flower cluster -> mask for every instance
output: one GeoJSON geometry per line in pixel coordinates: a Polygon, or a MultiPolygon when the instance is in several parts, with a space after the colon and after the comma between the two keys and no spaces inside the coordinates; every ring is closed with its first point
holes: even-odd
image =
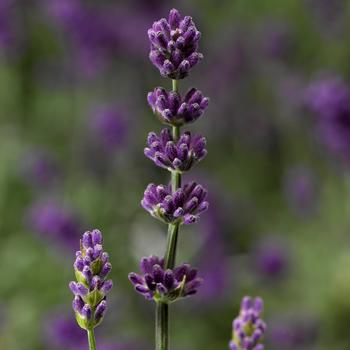
{"type": "Polygon", "coordinates": [[[350,162],[350,113],[350,86],[338,78],[331,78],[314,82],[306,91],[305,101],[308,108],[312,111],[316,118],[316,123],[320,138],[329,150],[334,154],[347,163],[350,162]]]}
{"type": "Polygon", "coordinates": [[[155,164],[170,171],[176,171],[181,172],[188,171],[195,163],[200,161],[206,156],[207,152],[205,148],[206,143],[206,139],[200,135],[196,135],[192,136],[190,132],[183,133],[177,141],[174,139],[170,130],[166,128],[162,130],[159,136],[153,132],[149,133],[147,141],[148,147],[145,148],[144,152],[147,157],[154,161],[155,164]]]}
{"type": "Polygon", "coordinates": [[[207,192],[201,185],[191,182],[178,189],[174,192],[172,192],[171,186],[149,184],[145,191],[143,200],[141,202],[142,206],[154,217],[166,223],[190,224],[194,223],[198,220],[199,214],[207,210],[209,205],[206,200],[207,192]]]}
{"type": "Polygon", "coordinates": [[[202,92],[192,87],[183,98],[177,91],[167,91],[161,87],[156,87],[153,92],[149,92],[147,97],[149,105],[150,105],[153,111],[163,123],[175,126],[180,126],[186,123],[192,123],[201,117],[204,111],[208,106],[209,102],[208,98],[203,96],[202,92]]]}
{"type": "Polygon", "coordinates": [[[142,275],[133,272],[129,274],[129,279],[134,286],[136,291],[143,295],[146,299],[151,300],[159,301],[167,303],[173,302],[176,300],[196,293],[198,288],[202,283],[202,279],[197,276],[197,270],[192,268],[187,264],[182,264],[174,269],[164,269],[164,260],[156,256],[141,259],[140,267],[142,275]]]}
{"type": "Polygon", "coordinates": [[[262,299],[258,297],[254,299],[248,297],[244,297],[242,301],[240,313],[238,317],[233,321],[233,336],[229,346],[230,346],[230,350],[264,350],[264,347],[261,343],[264,334],[266,330],[266,325],[260,317],[263,310],[263,303],[262,299]]]}
{"type": "Polygon", "coordinates": [[[196,65],[203,57],[202,53],[197,52],[199,40],[202,34],[197,29],[191,17],[186,16],[182,19],[180,14],[176,9],[172,9],[169,14],[168,20],[163,18],[158,21],[154,22],[153,26],[148,30],[148,34],[151,45],[151,50],[149,56],[151,61],[159,70],[161,75],[173,79],[184,79],[188,74],[190,69],[196,65]]]}
{"type": "Polygon", "coordinates": [[[96,230],[84,232],[81,242],[81,250],[77,251],[74,265],[75,275],[78,282],[70,282],[69,287],[75,296],[72,304],[75,312],[77,322],[82,329],[92,329],[100,324],[104,316],[107,307],[106,300],[106,296],[111,289],[113,284],[111,280],[106,280],[107,275],[111,271],[112,265],[110,264],[108,254],[103,252],[102,243],[102,235],[100,231],[96,230]]]}

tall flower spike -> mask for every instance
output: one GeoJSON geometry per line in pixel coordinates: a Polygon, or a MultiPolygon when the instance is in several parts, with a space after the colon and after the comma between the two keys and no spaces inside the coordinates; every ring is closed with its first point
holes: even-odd
{"type": "Polygon", "coordinates": [[[189,70],[193,67],[203,58],[202,54],[198,52],[198,45],[201,35],[190,16],[186,16],[182,18],[178,10],[172,9],[169,14],[168,20],[163,18],[155,22],[148,32],[149,39],[151,44],[151,48],[149,56],[151,61],[159,70],[162,76],[174,79],[183,79],[189,74],[189,70]]]}
{"type": "Polygon", "coordinates": [[[159,136],[153,132],[149,133],[147,141],[148,147],[145,148],[144,153],[149,158],[157,165],[170,171],[176,171],[181,172],[188,171],[195,163],[200,161],[206,156],[207,152],[205,148],[206,142],[205,138],[200,135],[196,135],[192,136],[190,132],[186,132],[181,135],[178,141],[175,141],[170,130],[164,128],[159,136]]]}
{"type": "Polygon", "coordinates": [[[232,339],[229,345],[230,350],[264,350],[264,345],[261,344],[263,336],[266,330],[266,323],[260,318],[263,310],[263,303],[262,299],[258,297],[254,299],[246,296],[242,299],[240,314],[233,322],[233,332],[232,339]]]}
{"type": "Polygon", "coordinates": [[[180,126],[185,124],[192,123],[201,117],[209,103],[209,99],[203,96],[202,92],[194,88],[190,88],[183,98],[178,92],[174,91],[167,92],[163,87],[156,87],[153,92],[149,92],[147,97],[149,105],[160,120],[163,123],[174,126],[180,126]]]}
{"type": "Polygon", "coordinates": [[[164,269],[164,260],[156,256],[149,256],[151,257],[141,259],[140,268],[142,272],[142,275],[133,272],[129,274],[129,279],[134,286],[136,291],[142,295],[148,300],[153,300],[157,302],[171,303],[180,298],[183,298],[194,294],[197,292],[197,288],[202,284],[202,279],[197,276],[197,270],[192,268],[187,264],[182,264],[174,269],[164,269]]]}
{"type": "Polygon", "coordinates": [[[77,322],[82,329],[91,330],[97,326],[102,322],[107,307],[106,300],[106,296],[113,286],[112,280],[107,280],[106,278],[112,267],[107,253],[103,252],[102,243],[102,235],[100,231],[96,229],[94,230],[85,232],[80,243],[80,249],[76,254],[76,259],[74,265],[75,274],[77,282],[70,282],[69,287],[75,296],[72,305],[75,312],[77,322]]]}
{"type": "Polygon", "coordinates": [[[154,217],[168,224],[190,224],[195,223],[198,219],[200,214],[208,209],[209,204],[206,200],[207,192],[201,185],[191,182],[178,189],[173,193],[170,186],[150,184],[145,191],[143,200],[141,202],[142,206],[154,217]]]}

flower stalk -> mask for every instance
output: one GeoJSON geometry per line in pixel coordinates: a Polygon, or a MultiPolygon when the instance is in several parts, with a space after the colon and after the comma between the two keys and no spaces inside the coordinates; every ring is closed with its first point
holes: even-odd
{"type": "Polygon", "coordinates": [[[89,350],[96,350],[96,345],[94,331],[93,329],[89,329],[87,330],[88,338],[89,350]]]}
{"type": "Polygon", "coordinates": [[[179,231],[182,224],[193,224],[198,220],[201,213],[208,209],[207,192],[202,186],[194,182],[182,184],[182,173],[189,170],[206,156],[206,139],[200,135],[192,135],[189,131],[181,132],[181,127],[187,124],[192,123],[201,117],[208,105],[209,100],[199,90],[192,88],[182,97],[179,91],[179,80],[187,77],[190,71],[204,56],[198,52],[198,45],[201,35],[190,16],[182,17],[177,9],[171,9],[168,19],[163,18],[155,22],[148,32],[151,48],[149,57],[151,61],[163,77],[171,78],[173,88],[169,91],[161,87],[157,87],[147,95],[148,102],[154,113],[163,124],[172,127],[163,129],[159,135],[154,132],[149,133],[147,140],[147,146],[144,151],[145,155],[158,166],[169,171],[171,175],[170,185],[149,184],[146,189],[141,204],[152,216],[168,225],[167,242],[164,258],[153,256],[141,259],[140,267],[142,274],[130,273],[129,279],[137,292],[143,295],[146,299],[155,301],[156,305],[155,326],[156,350],[169,350],[169,305],[179,299],[195,294],[202,281],[197,275],[197,270],[185,263],[176,267],[176,257],[179,231]]]}
{"type": "MultiPolygon", "coordinates": [[[[156,307],[156,350],[168,350],[169,344],[169,307],[167,303],[157,302],[156,307]]],[[[179,228],[179,224],[169,224],[168,229],[167,246],[165,255],[164,260],[165,267],[170,269],[174,268],[176,260],[177,243],[178,239],[179,228]]],[[[172,193],[175,193],[177,189],[181,187],[181,173],[175,170],[171,172],[171,181],[172,193]]],[[[173,140],[178,141],[180,133],[180,126],[172,126],[172,132],[173,140]]],[[[178,80],[174,79],[172,81],[172,91],[178,93],[178,80]]]]}

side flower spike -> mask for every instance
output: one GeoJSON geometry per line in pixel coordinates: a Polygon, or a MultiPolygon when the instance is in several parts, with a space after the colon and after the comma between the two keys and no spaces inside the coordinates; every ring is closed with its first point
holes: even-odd
{"type": "Polygon", "coordinates": [[[195,294],[198,288],[202,283],[202,279],[197,276],[197,270],[192,268],[187,264],[182,264],[174,269],[164,269],[164,261],[165,260],[153,255],[141,259],[140,266],[142,274],[138,274],[133,272],[129,274],[129,281],[133,284],[136,291],[144,296],[148,300],[153,300],[159,302],[170,303],[182,298],[195,294]]]}
{"type": "Polygon", "coordinates": [[[242,299],[240,314],[233,322],[233,332],[232,339],[229,345],[230,350],[264,350],[264,346],[261,342],[266,329],[266,323],[260,318],[263,311],[263,303],[262,299],[258,297],[254,299],[247,296],[242,299]]]}
{"type": "Polygon", "coordinates": [[[75,276],[77,281],[73,281],[68,284],[75,297],[72,304],[75,313],[77,322],[82,329],[90,330],[101,324],[107,308],[106,296],[113,286],[112,280],[107,280],[106,278],[112,267],[107,253],[103,252],[102,243],[102,235],[100,231],[96,229],[94,230],[85,232],[80,242],[80,249],[76,254],[76,259],[74,265],[75,276]]]}
{"type": "Polygon", "coordinates": [[[141,203],[144,209],[148,211],[152,216],[166,223],[177,224],[190,224],[195,223],[198,219],[200,214],[208,209],[209,204],[206,200],[207,192],[202,186],[194,182],[191,182],[181,187],[172,194],[171,186],[149,184],[145,191],[144,197],[141,203]]]}

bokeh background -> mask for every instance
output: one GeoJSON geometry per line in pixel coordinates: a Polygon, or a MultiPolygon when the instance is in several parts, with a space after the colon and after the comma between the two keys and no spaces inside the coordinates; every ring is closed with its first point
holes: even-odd
{"type": "Polygon", "coordinates": [[[202,33],[201,48],[205,58],[180,85],[181,92],[193,85],[210,97],[211,103],[203,118],[188,129],[205,134],[208,142],[208,157],[186,177],[203,183],[210,192],[211,209],[203,215],[199,224],[181,229],[178,261],[187,261],[199,268],[205,282],[198,295],[178,303],[173,307],[171,333],[173,349],[190,350],[226,349],[231,335],[231,324],[244,294],[263,296],[266,308],[264,316],[269,326],[266,343],[269,350],[350,349],[350,168],[350,2],[346,0],[223,0],[219,1],[199,0],[164,1],[154,0],[104,1],[70,0],[0,0],[0,289],[0,348],[10,350],[74,350],[87,348],[85,333],[75,324],[71,303],[72,296],[66,284],[74,278],[72,266],[80,234],[86,229],[99,228],[104,232],[106,250],[110,253],[115,286],[109,299],[109,310],[102,326],[96,330],[100,350],[147,350],[153,347],[153,305],[134,292],[127,278],[129,271],[137,271],[139,257],[164,252],[166,228],[143,211],[139,203],[148,182],[167,183],[168,173],[156,167],[142,155],[147,133],[162,128],[147,105],[146,94],[156,86],[170,87],[170,81],[161,77],[149,61],[147,30],[155,20],[165,16],[174,5],[183,13],[192,15],[202,33]]]}

